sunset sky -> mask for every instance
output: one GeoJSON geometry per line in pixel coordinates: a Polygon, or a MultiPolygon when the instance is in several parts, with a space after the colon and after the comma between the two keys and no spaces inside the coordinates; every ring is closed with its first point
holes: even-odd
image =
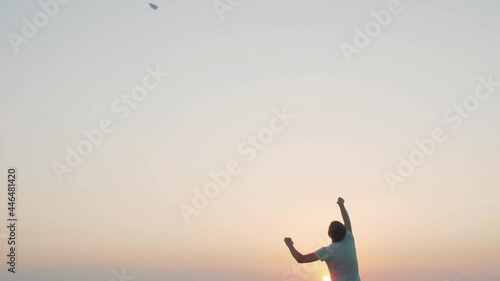
{"type": "MultiPolygon", "coordinates": [[[[374,20],[372,13],[387,9],[389,1],[265,0],[242,1],[220,16],[211,1],[158,0],[156,12],[142,0],[74,1],[64,4],[27,42],[14,46],[11,34],[22,36],[23,17],[30,21],[42,10],[37,1],[0,1],[0,166],[5,179],[8,166],[18,167],[18,273],[11,275],[1,257],[0,279],[19,281],[112,281],[123,269],[137,281],[257,281],[321,281],[328,272],[325,264],[297,265],[282,240],[291,236],[298,250],[306,254],[328,244],[327,227],[332,220],[341,220],[336,197],[343,196],[352,221],[362,280],[407,281],[500,281],[500,176],[500,85],[486,80],[500,81],[500,1],[401,0],[401,13],[393,14],[389,23],[348,61],[340,48],[342,42],[353,45],[356,31],[374,20]],[[434,130],[442,131],[442,139],[408,177],[399,175],[398,168],[413,155],[424,155],[417,144],[431,140],[434,130]],[[84,133],[101,129],[103,121],[109,130],[73,168],[67,162],[68,151],[89,140],[84,133]],[[128,103],[123,100],[147,80],[155,84],[139,102],[128,103]],[[229,164],[236,171],[225,188],[218,185],[210,174],[227,173],[229,164]],[[474,109],[461,115],[456,107],[475,100],[474,109]],[[205,188],[216,184],[220,190],[206,197],[205,188]],[[391,187],[387,175],[396,175],[402,180],[391,187]],[[478,88],[489,95],[481,100],[473,98],[478,88]],[[254,138],[266,140],[252,147],[254,138]],[[282,120],[284,110],[291,118],[282,120]]],[[[7,212],[5,185],[0,194],[0,226],[6,224],[7,212]]],[[[5,226],[0,229],[0,256],[6,257],[5,226]]]]}

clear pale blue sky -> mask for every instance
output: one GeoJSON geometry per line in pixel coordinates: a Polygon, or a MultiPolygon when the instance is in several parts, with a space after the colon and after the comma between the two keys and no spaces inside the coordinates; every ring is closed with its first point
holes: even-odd
{"type": "MultiPolygon", "coordinates": [[[[7,38],[10,32],[20,33],[23,17],[31,18],[40,9],[36,1],[0,1],[0,166],[4,171],[12,164],[20,169],[19,217],[19,272],[14,278],[1,263],[0,280],[39,281],[112,280],[112,270],[124,268],[139,281],[158,280],[282,280],[282,274],[295,266],[281,239],[290,235],[303,253],[318,249],[330,219],[340,219],[334,203],[337,196],[345,196],[353,220],[363,280],[416,281],[426,280],[495,281],[500,278],[499,184],[500,88],[456,131],[443,121],[442,113],[474,92],[479,76],[500,78],[500,3],[496,1],[401,1],[404,10],[348,64],[339,47],[342,41],[353,43],[354,29],[372,20],[370,12],[384,9],[389,1],[244,1],[220,21],[210,1],[157,0],[160,10],[151,10],[145,1],[71,1],[16,54],[7,38]],[[449,138],[395,193],[385,186],[384,172],[396,170],[399,155],[407,156],[415,147],[414,140],[427,137],[435,127],[444,128],[449,138]],[[200,188],[210,181],[208,172],[221,170],[231,158],[244,163],[243,172],[188,225],[179,211],[179,204],[191,202],[194,188],[200,188]],[[83,139],[81,131],[97,128],[99,121],[107,116],[117,127],[75,170],[59,182],[50,164],[64,161],[66,146],[74,146],[83,139]],[[268,125],[274,109],[285,107],[297,117],[249,164],[237,152],[238,144],[268,125]],[[110,110],[110,104],[142,81],[147,66],[157,66],[171,74],[123,121],[110,110]]],[[[327,269],[322,264],[304,280],[321,280],[327,269]]],[[[0,194],[0,223],[6,219],[5,194],[0,194]]],[[[0,244],[2,257],[7,247],[4,240],[0,244]]]]}

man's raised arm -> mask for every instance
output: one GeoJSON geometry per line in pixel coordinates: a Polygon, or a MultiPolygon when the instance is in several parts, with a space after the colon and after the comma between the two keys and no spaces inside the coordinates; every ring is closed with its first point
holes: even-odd
{"type": "Polygon", "coordinates": [[[351,232],[352,234],[352,228],[351,223],[348,212],[347,211],[345,207],[345,200],[341,197],[339,197],[337,203],[339,205],[346,230],[351,232]]]}

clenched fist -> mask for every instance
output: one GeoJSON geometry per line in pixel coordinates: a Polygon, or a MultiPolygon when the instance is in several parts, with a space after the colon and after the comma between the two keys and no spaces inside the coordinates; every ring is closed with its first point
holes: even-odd
{"type": "Polygon", "coordinates": [[[289,247],[293,246],[294,243],[291,238],[288,237],[284,239],[286,245],[289,247]]]}
{"type": "Polygon", "coordinates": [[[341,206],[342,205],[344,205],[345,201],[342,197],[339,197],[337,203],[337,204],[341,206]]]}

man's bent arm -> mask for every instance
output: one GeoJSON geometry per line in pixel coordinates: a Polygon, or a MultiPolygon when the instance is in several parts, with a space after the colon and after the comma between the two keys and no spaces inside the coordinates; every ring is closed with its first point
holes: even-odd
{"type": "Polygon", "coordinates": [[[312,253],[305,255],[303,255],[295,249],[295,248],[293,245],[288,247],[292,255],[298,263],[307,263],[317,261],[319,260],[315,254],[316,253],[312,253]]]}

